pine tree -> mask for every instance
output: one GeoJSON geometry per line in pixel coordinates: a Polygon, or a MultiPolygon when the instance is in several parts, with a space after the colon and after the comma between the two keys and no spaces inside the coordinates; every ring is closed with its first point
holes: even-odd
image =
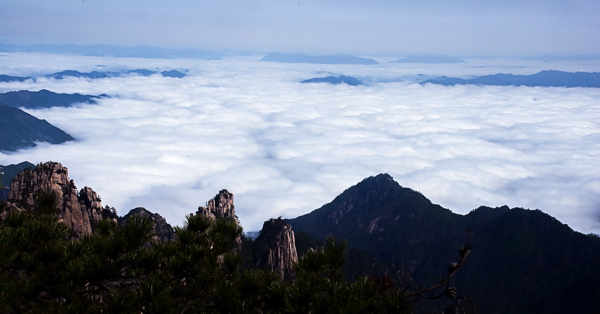
{"type": "Polygon", "coordinates": [[[449,270],[449,274],[434,287],[410,292],[398,290],[391,279],[384,277],[373,279],[362,276],[352,283],[344,280],[342,268],[345,262],[346,243],[327,238],[326,245],[315,251],[308,251],[293,267],[296,278],[292,281],[283,280],[275,273],[261,269],[243,269],[244,256],[235,249],[235,241],[243,231],[233,220],[219,219],[214,220],[200,215],[188,215],[183,227],[175,227],[176,241],[158,242],[153,239],[152,222],[134,215],[122,227],[112,220],[102,220],[95,232],[76,241],[57,213],[58,193],[51,191],[42,191],[36,195],[35,210],[8,213],[0,225],[0,313],[283,313],[410,313],[411,301],[445,285],[444,295],[452,296],[454,290],[447,285],[470,251],[469,244],[460,250],[461,260],[449,270]]]}

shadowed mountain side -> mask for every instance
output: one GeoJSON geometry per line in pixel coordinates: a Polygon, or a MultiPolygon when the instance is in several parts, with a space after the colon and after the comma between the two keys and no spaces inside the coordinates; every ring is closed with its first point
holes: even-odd
{"type": "Polygon", "coordinates": [[[300,63],[323,64],[358,64],[369,65],[380,64],[376,61],[369,58],[363,58],[345,54],[315,56],[300,54],[291,54],[274,52],[268,54],[259,61],[264,61],[284,63],[300,63]]]}
{"type": "Polygon", "coordinates": [[[341,75],[339,77],[331,76],[324,77],[320,78],[314,78],[302,81],[300,82],[303,83],[321,83],[340,84],[344,83],[352,86],[365,85],[361,81],[353,77],[341,75]]]}
{"type": "Polygon", "coordinates": [[[32,109],[56,107],[69,107],[76,103],[98,104],[94,98],[103,97],[109,97],[104,94],[98,96],[90,95],[84,95],[77,93],[74,94],[58,93],[53,92],[43,89],[37,92],[33,92],[25,90],[4,93],[0,93],[0,104],[2,104],[17,108],[24,107],[22,108],[32,109]]]}
{"type": "Polygon", "coordinates": [[[305,231],[312,237],[321,240],[331,235],[339,239],[344,238],[348,241],[349,247],[366,250],[371,252],[380,259],[397,264],[410,265],[422,260],[426,252],[422,244],[424,240],[434,242],[453,234],[452,226],[459,220],[460,216],[438,205],[434,205],[420,193],[407,188],[403,188],[386,173],[366,179],[345,191],[330,203],[310,213],[288,221],[296,231],[305,231]],[[388,251],[392,246],[394,250],[408,253],[398,257],[388,251]]]}
{"type": "MultiPolygon", "coordinates": [[[[470,227],[473,250],[464,267],[453,280],[452,285],[456,287],[459,295],[473,297],[481,313],[563,313],[570,309],[579,309],[575,312],[591,312],[600,305],[600,300],[585,298],[600,292],[600,287],[591,284],[590,278],[600,278],[600,270],[593,265],[600,265],[600,237],[581,235],[552,217],[538,210],[510,209],[506,206],[495,208],[481,207],[466,215],[459,215],[432,203],[420,193],[400,186],[387,173],[366,179],[345,191],[330,203],[306,215],[288,220],[296,232],[304,231],[319,242],[328,236],[347,240],[349,248],[369,252],[379,261],[400,269],[405,273],[405,283],[417,282],[426,286],[435,282],[435,276],[440,274],[458,255],[457,249],[464,243],[467,231],[470,227]]],[[[448,301],[441,300],[438,308],[446,308],[448,301]]]]}
{"type": "Polygon", "coordinates": [[[465,63],[465,61],[459,58],[454,57],[442,56],[410,56],[405,58],[390,62],[393,63],[420,63],[433,64],[456,63],[465,63]]]}
{"type": "Polygon", "coordinates": [[[547,70],[535,74],[529,75],[497,74],[478,77],[471,79],[452,78],[444,77],[438,79],[426,80],[420,84],[425,84],[429,83],[448,86],[469,84],[478,85],[513,86],[546,87],[592,87],[596,88],[600,87],[600,73],[596,72],[575,72],[575,73],[551,70],[547,70]]]}
{"type": "MultiPolygon", "coordinates": [[[[516,313],[591,313],[595,308],[600,307],[600,301],[591,299],[593,295],[600,295],[600,287],[589,285],[589,278],[600,278],[600,270],[596,267],[600,262],[600,239],[578,233],[542,211],[503,207],[494,209],[482,207],[463,217],[460,229],[468,227],[472,228],[472,239],[473,251],[466,265],[457,276],[454,284],[460,293],[474,298],[482,313],[497,313],[501,312],[516,313]]],[[[433,269],[442,267],[458,254],[452,246],[460,245],[462,238],[459,234],[445,241],[441,241],[431,247],[427,256],[415,272],[413,277],[416,282],[427,282],[435,279],[432,273],[426,273],[433,269]]]]}
{"type": "Polygon", "coordinates": [[[0,124],[1,128],[0,137],[0,151],[15,151],[22,148],[35,147],[35,142],[46,142],[54,144],[58,144],[73,140],[71,136],[63,131],[53,126],[46,121],[38,119],[19,109],[4,105],[0,105],[0,124]]]}

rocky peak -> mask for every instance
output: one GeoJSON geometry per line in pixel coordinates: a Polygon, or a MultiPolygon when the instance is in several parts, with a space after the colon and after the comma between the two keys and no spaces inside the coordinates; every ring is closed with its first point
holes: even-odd
{"type": "Polygon", "coordinates": [[[80,190],[79,195],[79,200],[81,208],[85,208],[88,213],[92,230],[94,230],[97,228],[98,224],[103,218],[103,210],[101,200],[97,193],[87,186],[80,190]]]}
{"type": "Polygon", "coordinates": [[[8,195],[8,202],[7,207],[9,211],[14,210],[18,211],[34,209],[35,199],[37,193],[41,190],[53,190],[57,192],[59,196],[59,214],[66,225],[79,237],[91,233],[97,225],[98,221],[103,218],[102,213],[102,206],[100,198],[91,188],[87,187],[78,192],[74,183],[68,176],[68,169],[59,163],[53,162],[39,163],[35,169],[27,169],[18,173],[14,180],[11,183],[8,195]]]}
{"type": "Polygon", "coordinates": [[[277,219],[272,219],[265,221],[259,236],[255,241],[256,245],[262,248],[263,256],[259,262],[259,266],[266,268],[277,273],[283,278],[290,276],[292,264],[298,261],[298,257],[296,249],[295,238],[292,226],[280,217],[277,219]]]}
{"type": "Polygon", "coordinates": [[[128,214],[118,219],[118,223],[122,226],[126,224],[132,216],[136,215],[142,218],[146,218],[155,224],[151,231],[159,234],[153,238],[158,241],[169,241],[175,239],[175,234],[173,229],[171,225],[160,215],[156,213],[151,212],[142,207],[137,207],[137,208],[130,210],[128,214]]]}
{"type": "Polygon", "coordinates": [[[237,223],[237,218],[235,213],[234,200],[233,194],[224,189],[223,189],[212,199],[208,201],[204,207],[202,206],[199,207],[197,213],[206,216],[210,217],[214,219],[219,218],[226,218],[235,220],[237,223]]]}
{"type": "MultiPolygon", "coordinates": [[[[239,225],[236,213],[235,214],[234,198],[233,194],[229,192],[225,189],[223,189],[212,199],[207,202],[205,206],[198,207],[197,214],[209,217],[213,219],[220,218],[224,218],[229,219],[235,221],[239,225]]],[[[236,239],[237,247],[239,249],[241,249],[242,245],[241,237],[236,239]]]]}

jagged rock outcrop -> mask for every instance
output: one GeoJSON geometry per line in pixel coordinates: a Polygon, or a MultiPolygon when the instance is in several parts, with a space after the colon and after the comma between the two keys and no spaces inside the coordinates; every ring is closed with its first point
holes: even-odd
{"type": "Polygon", "coordinates": [[[81,208],[86,210],[90,221],[91,229],[94,230],[97,228],[98,224],[103,218],[103,210],[101,200],[95,191],[88,187],[87,186],[80,190],[79,195],[79,200],[81,208]]]}
{"type": "Polygon", "coordinates": [[[122,226],[125,225],[132,216],[136,215],[142,218],[146,218],[154,223],[154,228],[153,226],[152,231],[158,234],[153,238],[158,241],[167,241],[174,240],[176,236],[172,227],[162,216],[156,213],[151,212],[142,207],[137,207],[137,208],[130,210],[130,212],[124,216],[118,219],[118,223],[122,226]]]}
{"type": "MultiPolygon", "coordinates": [[[[239,225],[238,219],[235,212],[234,199],[234,195],[225,189],[223,189],[212,199],[207,202],[205,206],[199,206],[196,214],[203,215],[209,217],[213,219],[220,218],[224,218],[229,219],[235,221],[239,225]]],[[[237,247],[239,249],[241,249],[242,245],[241,237],[236,239],[237,247]]]]}
{"type": "Polygon", "coordinates": [[[12,164],[4,166],[5,165],[0,165],[0,172],[2,173],[1,178],[1,183],[2,189],[0,189],[0,203],[7,201],[8,194],[11,181],[15,178],[17,174],[25,169],[30,168],[35,168],[35,165],[27,161],[22,162],[17,164],[12,164]]]}
{"type": "Polygon", "coordinates": [[[259,235],[255,241],[257,247],[263,252],[261,259],[258,266],[266,268],[277,273],[283,278],[291,276],[291,272],[292,264],[298,261],[298,257],[296,247],[294,233],[290,224],[280,218],[276,219],[271,219],[264,222],[263,227],[259,235]]]}
{"type": "Polygon", "coordinates": [[[98,221],[103,218],[101,199],[91,188],[87,187],[78,192],[73,180],[69,179],[68,174],[68,169],[59,163],[53,162],[39,163],[35,170],[27,169],[19,173],[11,183],[9,191],[7,207],[8,211],[13,211],[30,210],[34,209],[36,195],[39,190],[53,190],[57,192],[59,196],[59,202],[58,209],[64,223],[79,237],[91,233],[97,225],[98,221]]]}
{"type": "Polygon", "coordinates": [[[196,214],[199,214],[210,217],[214,219],[219,218],[226,218],[235,220],[237,223],[237,218],[235,213],[234,200],[233,194],[224,189],[223,189],[212,199],[207,202],[205,206],[200,206],[196,214]]]}

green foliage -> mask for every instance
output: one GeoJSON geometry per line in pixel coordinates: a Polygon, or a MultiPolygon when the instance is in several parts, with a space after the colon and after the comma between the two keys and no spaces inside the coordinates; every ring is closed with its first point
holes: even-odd
{"type": "Polygon", "coordinates": [[[183,227],[175,229],[177,240],[166,242],[153,241],[152,222],[134,215],[124,226],[118,226],[114,221],[106,220],[100,222],[96,231],[79,239],[72,239],[70,230],[59,219],[55,212],[58,195],[52,192],[43,192],[37,195],[36,210],[9,213],[0,225],[0,312],[9,313],[210,313],[408,313],[410,304],[402,292],[362,276],[353,283],[345,282],[342,269],[345,263],[346,243],[327,239],[325,246],[315,251],[309,251],[294,265],[295,281],[286,281],[273,272],[260,269],[243,269],[244,256],[235,249],[235,241],[242,231],[233,221],[224,219],[213,220],[199,215],[189,215],[183,227]]]}

